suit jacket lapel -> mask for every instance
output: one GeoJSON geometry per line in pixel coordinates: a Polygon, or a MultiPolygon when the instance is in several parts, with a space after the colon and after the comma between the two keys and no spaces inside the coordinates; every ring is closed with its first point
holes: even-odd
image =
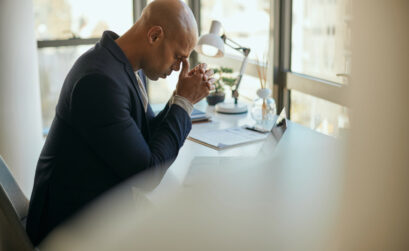
{"type": "MultiPolygon", "coordinates": [[[[150,138],[151,132],[150,133],[149,121],[147,115],[148,114],[144,111],[144,107],[142,99],[142,94],[137,82],[137,81],[134,71],[133,73],[133,69],[126,65],[124,66],[125,70],[129,77],[131,81],[132,85],[136,91],[138,96],[140,106],[142,107],[142,111],[144,114],[144,122],[146,122],[142,124],[144,124],[146,128],[145,128],[148,134],[148,138],[150,138]]],[[[143,84],[145,84],[144,82],[143,84]]]]}

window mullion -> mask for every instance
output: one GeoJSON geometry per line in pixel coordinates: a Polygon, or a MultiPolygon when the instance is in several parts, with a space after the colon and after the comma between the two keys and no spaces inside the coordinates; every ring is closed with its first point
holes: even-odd
{"type": "Polygon", "coordinates": [[[274,93],[273,91],[274,97],[277,102],[277,111],[280,112],[284,107],[286,108],[287,116],[290,117],[290,92],[286,86],[286,72],[290,71],[291,61],[291,30],[292,8],[292,0],[275,0],[274,3],[274,93]]]}
{"type": "Polygon", "coordinates": [[[145,0],[133,0],[133,18],[134,24],[137,21],[142,13],[142,11],[147,4],[147,1],[145,0]]]}
{"type": "Polygon", "coordinates": [[[74,39],[56,40],[41,40],[37,41],[37,47],[40,48],[54,47],[71,46],[87,45],[91,45],[96,43],[101,39],[99,38],[89,38],[85,39],[77,38],[72,38],[74,39]]]}

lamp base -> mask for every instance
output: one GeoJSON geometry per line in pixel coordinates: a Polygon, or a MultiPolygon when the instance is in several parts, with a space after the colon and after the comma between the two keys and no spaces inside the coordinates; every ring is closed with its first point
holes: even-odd
{"type": "Polygon", "coordinates": [[[220,113],[229,114],[240,114],[245,113],[249,110],[248,109],[246,104],[237,103],[239,104],[229,103],[218,103],[215,107],[215,111],[220,113]]]}

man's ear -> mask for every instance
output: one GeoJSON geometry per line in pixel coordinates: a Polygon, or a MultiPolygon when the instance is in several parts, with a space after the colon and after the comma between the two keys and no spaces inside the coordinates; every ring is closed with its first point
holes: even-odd
{"type": "Polygon", "coordinates": [[[163,38],[164,34],[163,28],[160,26],[152,26],[148,31],[148,40],[149,44],[153,44],[163,38]]]}

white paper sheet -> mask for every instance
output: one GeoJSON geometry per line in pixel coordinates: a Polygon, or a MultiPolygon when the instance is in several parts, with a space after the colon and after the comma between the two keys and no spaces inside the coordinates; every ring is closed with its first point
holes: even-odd
{"type": "Polygon", "coordinates": [[[198,132],[193,132],[189,135],[189,139],[216,149],[221,149],[233,146],[256,141],[263,140],[269,135],[248,130],[242,127],[236,127],[220,130],[213,130],[198,132]]]}

